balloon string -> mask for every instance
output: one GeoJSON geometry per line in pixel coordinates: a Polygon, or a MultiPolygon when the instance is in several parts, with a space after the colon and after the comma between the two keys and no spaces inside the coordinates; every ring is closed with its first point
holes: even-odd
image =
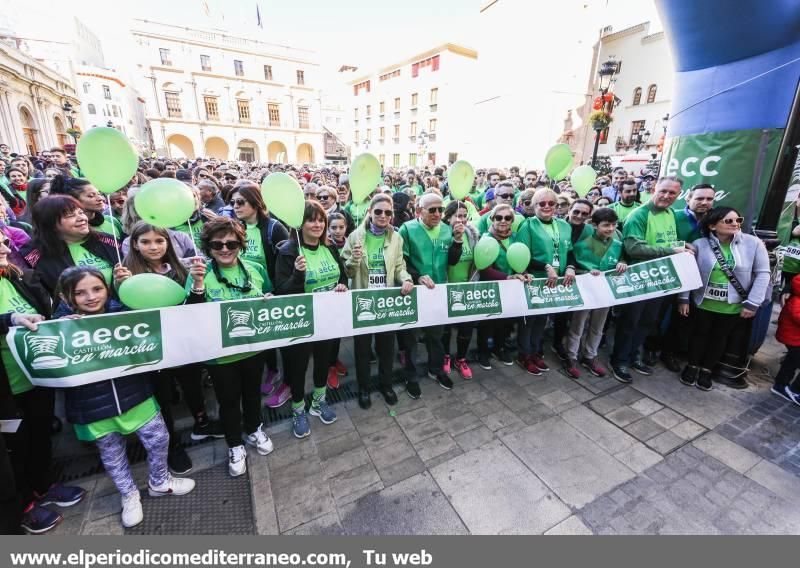
{"type": "Polygon", "coordinates": [[[195,246],[196,247],[196,243],[195,239],[194,232],[191,220],[191,216],[187,221],[188,226],[189,228],[190,236],[192,240],[192,242],[195,246]]]}
{"type": "Polygon", "coordinates": [[[113,212],[113,208],[109,205],[109,214],[111,221],[112,236],[113,236],[116,245],[115,249],[117,254],[119,264],[122,265],[122,260],[120,254],[120,248],[121,246],[118,239],[116,232],[116,228],[114,222],[113,212]]]}

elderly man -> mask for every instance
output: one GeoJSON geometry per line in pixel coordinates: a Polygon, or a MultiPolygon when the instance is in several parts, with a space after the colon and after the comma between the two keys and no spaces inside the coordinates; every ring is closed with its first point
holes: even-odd
{"type": "MultiPolygon", "coordinates": [[[[679,241],[676,217],[672,207],[681,190],[683,181],[673,175],[659,179],[652,200],[640,207],[629,216],[623,230],[623,241],[626,257],[632,263],[650,260],[687,251],[693,252],[691,246],[679,241]]],[[[614,377],[619,381],[625,383],[632,382],[629,366],[642,375],[652,375],[652,368],[642,361],[640,351],[645,339],[656,325],[663,299],[655,298],[623,305],[620,307],[616,325],[614,346],[611,358],[611,365],[614,377]]]]}
{"type": "MultiPolygon", "coordinates": [[[[407,268],[412,277],[414,283],[432,289],[438,284],[447,284],[447,268],[459,261],[462,251],[462,240],[465,229],[464,223],[454,222],[452,227],[441,222],[444,209],[442,198],[435,193],[426,193],[417,200],[417,219],[406,222],[400,227],[399,232],[403,239],[403,253],[407,268]]],[[[406,386],[408,396],[415,400],[421,396],[415,364],[416,347],[418,334],[424,334],[428,359],[428,376],[446,390],[451,390],[453,383],[443,369],[445,352],[442,342],[443,329],[441,325],[424,328],[414,328],[408,349],[406,386]]]]}

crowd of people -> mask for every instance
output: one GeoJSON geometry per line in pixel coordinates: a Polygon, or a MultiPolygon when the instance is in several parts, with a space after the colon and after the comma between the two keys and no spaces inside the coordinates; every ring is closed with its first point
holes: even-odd
{"type": "MultiPolygon", "coordinates": [[[[395,361],[404,367],[405,395],[418,400],[423,374],[450,391],[454,376],[470,381],[474,364],[485,370],[516,364],[534,377],[551,371],[545,348],[553,351],[564,374],[578,381],[586,373],[631,384],[635,375],[648,376],[660,362],[684,385],[708,392],[717,382],[733,388],[747,388],[745,354],[753,354],[761,343],[753,319],[771,311],[773,295],[786,302],[777,338],[790,348],[772,391],[800,405],[800,386],[793,381],[800,355],[800,260],[775,266],[761,240],[742,231],[742,215],[728,206],[714,207],[715,188],[705,183],[684,189],[680,178],[615,170],[580,197],[567,180],[555,183],[538,171],[479,169],[468,197],[453,201],[448,192],[447,167],[384,171],[382,183],[364,203],[353,203],[346,168],[197,160],[144,159],[129,185],[106,197],[82,176],[80,165],[60,147],[34,156],[11,155],[9,146],[0,144],[0,370],[0,418],[22,418],[19,428],[0,437],[0,507],[4,532],[47,533],[62,519],[55,507],[70,507],[85,498],[84,489],[53,483],[51,440],[56,390],[32,385],[11,355],[4,334],[14,325],[35,330],[40,321],[127,311],[116,292],[123,281],[142,272],[164,275],[185,288],[187,304],[302,293],[335,293],[353,289],[397,288],[406,296],[417,286],[432,288],[448,283],[544,279],[547,286],[570,285],[578,274],[626,273],[630,264],[687,252],[695,256],[703,285],[695,291],[604,308],[519,318],[481,317],[465,323],[359,335],[353,338],[359,406],[366,410],[372,405],[371,363],[377,363],[378,394],[389,407],[398,401],[394,385],[395,361]],[[196,210],[187,223],[166,230],[141,221],[134,206],[138,189],[149,180],[169,176],[187,184],[195,195],[196,210]],[[292,230],[270,213],[259,188],[265,177],[279,170],[297,179],[306,199],[301,227],[292,230]],[[480,238],[496,239],[500,250],[492,265],[478,270],[473,256],[480,238]],[[532,256],[526,271],[514,272],[505,255],[512,243],[525,243],[532,256]],[[599,355],[606,341],[612,346],[607,366],[599,355]],[[425,344],[426,362],[417,359],[418,344],[425,344]],[[681,193],[686,207],[672,208],[681,193]],[[784,279],[773,292],[776,272],[784,279]]],[[[66,417],[79,440],[95,444],[106,471],[122,496],[122,525],[132,527],[144,519],[140,498],[125,452],[125,436],[135,433],[148,453],[148,493],[155,497],[192,492],[191,461],[176,436],[173,397],[176,387],[194,422],[191,439],[224,438],[229,449],[228,470],[233,477],[246,473],[248,444],[263,456],[274,450],[262,424],[262,408],[291,404],[293,434],[298,438],[310,436],[314,419],[327,426],[338,419],[326,396],[349,370],[339,358],[340,339],[301,343],[63,389],[66,417]],[[219,410],[212,412],[202,385],[210,380],[219,410]],[[306,403],[306,371],[312,366],[313,390],[306,403]]]]}

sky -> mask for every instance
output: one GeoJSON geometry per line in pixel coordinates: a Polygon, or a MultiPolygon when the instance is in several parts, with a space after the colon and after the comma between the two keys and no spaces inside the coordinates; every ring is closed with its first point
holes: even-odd
{"type": "MultiPolygon", "coordinates": [[[[333,68],[345,64],[371,70],[445,42],[451,42],[471,46],[478,34],[496,33],[502,41],[502,30],[479,30],[480,10],[489,0],[344,0],[337,2],[326,0],[130,0],[77,0],[67,4],[54,0],[39,0],[30,11],[19,11],[17,0],[0,0],[0,14],[11,14],[6,21],[12,25],[23,20],[30,24],[36,9],[48,20],[52,14],[63,14],[69,7],[102,41],[107,66],[119,69],[133,68],[127,43],[118,38],[128,38],[128,22],[131,17],[147,18],[174,24],[221,29],[269,42],[317,51],[322,67],[333,68]],[[263,28],[256,27],[257,7],[262,19],[263,28]]],[[[598,21],[598,28],[611,24],[617,30],[648,20],[652,22],[651,33],[661,29],[653,0],[585,0],[603,8],[604,21],[598,21]]]]}

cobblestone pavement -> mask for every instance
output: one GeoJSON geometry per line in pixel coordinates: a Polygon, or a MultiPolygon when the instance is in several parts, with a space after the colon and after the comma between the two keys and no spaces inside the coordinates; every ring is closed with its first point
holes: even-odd
{"type": "MultiPolygon", "coordinates": [[[[554,355],[546,354],[552,370],[537,378],[518,367],[493,362],[494,370],[484,371],[474,364],[475,379],[465,382],[454,374],[455,388],[448,392],[429,379],[421,378],[422,399],[413,401],[398,387],[399,403],[390,408],[374,393],[372,409],[364,412],[353,399],[334,405],[339,420],[327,427],[312,417],[312,436],[296,441],[286,420],[268,427],[276,449],[267,458],[250,452],[247,475],[234,481],[227,477],[225,444],[221,440],[189,448],[199,486],[191,496],[155,500],[143,498],[146,520],[134,533],[299,534],[735,534],[800,532],[800,467],[798,463],[800,410],[769,393],[768,366],[774,372],[781,347],[769,343],[754,364],[750,388],[739,392],[720,386],[708,393],[681,385],[676,376],[659,366],[652,376],[635,375],[633,385],[624,386],[611,379],[583,378],[574,381],[561,373],[554,355]]],[[[68,510],[56,534],[121,534],[119,497],[107,477],[100,474],[78,480],[91,492],[83,504],[68,510]]],[[[352,363],[349,339],[342,344],[342,360],[352,363]]],[[[136,479],[145,484],[145,464],[135,465],[136,479]]]]}

